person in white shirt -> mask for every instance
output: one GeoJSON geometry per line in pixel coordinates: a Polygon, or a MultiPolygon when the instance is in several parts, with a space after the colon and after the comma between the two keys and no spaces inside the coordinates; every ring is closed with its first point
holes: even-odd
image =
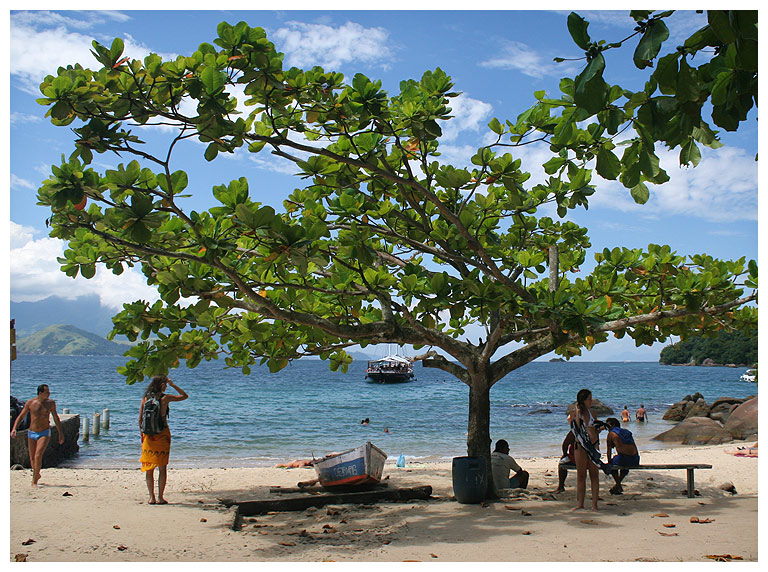
{"type": "Polygon", "coordinates": [[[521,488],[527,488],[529,477],[529,473],[521,468],[513,458],[509,454],[510,449],[506,440],[502,439],[497,441],[494,452],[491,455],[492,475],[496,489],[521,488]],[[510,478],[510,470],[515,472],[514,476],[510,478]]]}

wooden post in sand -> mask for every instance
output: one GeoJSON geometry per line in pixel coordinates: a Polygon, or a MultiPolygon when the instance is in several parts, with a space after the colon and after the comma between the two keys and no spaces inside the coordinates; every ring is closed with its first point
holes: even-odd
{"type": "Polygon", "coordinates": [[[110,422],[109,415],[109,408],[104,408],[102,414],[102,424],[104,429],[109,429],[110,422]]]}
{"type": "Polygon", "coordinates": [[[89,419],[87,416],[83,416],[83,433],[82,440],[84,441],[88,441],[89,439],[89,419]]]}
{"type": "Polygon", "coordinates": [[[94,413],[93,416],[93,433],[95,436],[100,434],[100,414],[98,413],[94,413]]]}

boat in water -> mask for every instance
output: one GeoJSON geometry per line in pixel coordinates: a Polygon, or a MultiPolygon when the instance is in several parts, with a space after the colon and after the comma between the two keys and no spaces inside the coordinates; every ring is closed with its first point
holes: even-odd
{"type": "Polygon", "coordinates": [[[378,383],[401,383],[415,380],[413,364],[410,360],[401,356],[392,354],[378,360],[368,361],[366,372],[366,380],[378,383]]]}
{"type": "Polygon", "coordinates": [[[327,456],[312,462],[317,474],[320,483],[323,487],[352,486],[375,484],[381,481],[386,455],[383,451],[370,442],[366,443],[355,448],[344,452],[327,456]]]}
{"type": "Polygon", "coordinates": [[[748,369],[745,373],[740,376],[740,380],[747,382],[757,382],[757,369],[748,369]]]}

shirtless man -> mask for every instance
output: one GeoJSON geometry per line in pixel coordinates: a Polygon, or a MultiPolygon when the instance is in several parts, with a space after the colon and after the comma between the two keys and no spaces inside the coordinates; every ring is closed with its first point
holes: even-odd
{"type": "Polygon", "coordinates": [[[642,403],[640,407],[637,411],[636,414],[636,418],[638,422],[646,422],[647,420],[647,412],[642,403]]]}
{"type": "MultiPolygon", "coordinates": [[[[640,461],[638,450],[631,432],[626,429],[621,428],[618,420],[614,418],[607,418],[606,423],[609,430],[606,438],[608,462],[621,467],[639,465],[640,461]],[[614,448],[617,454],[612,457],[611,453],[614,448]]],[[[619,471],[612,472],[616,485],[610,489],[610,493],[615,495],[623,493],[622,481],[630,471],[623,468],[619,471]]]]}
{"type": "Polygon", "coordinates": [[[50,428],[49,415],[53,415],[58,434],[58,441],[60,445],[64,443],[64,434],[54,401],[49,398],[50,390],[47,384],[42,384],[37,387],[37,397],[27,401],[14,423],[10,434],[11,438],[16,438],[16,428],[26,414],[30,413],[30,425],[28,431],[28,451],[33,472],[32,485],[36,486],[41,476],[42,459],[50,439],[50,428]]]}

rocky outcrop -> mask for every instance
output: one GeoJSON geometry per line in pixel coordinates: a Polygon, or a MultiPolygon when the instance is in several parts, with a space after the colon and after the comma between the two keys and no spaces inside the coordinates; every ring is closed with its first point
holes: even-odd
{"type": "Polygon", "coordinates": [[[708,416],[713,419],[722,423],[725,423],[733,410],[745,401],[743,399],[739,399],[727,397],[721,397],[714,402],[710,408],[708,416]]]}
{"type": "MultiPolygon", "coordinates": [[[[58,432],[54,423],[51,423],[51,437],[43,457],[43,468],[56,466],[65,459],[70,457],[79,451],[80,417],[76,414],[61,414],[60,418],[64,435],[64,443],[60,445],[58,441],[58,432]]],[[[31,468],[28,450],[27,430],[17,431],[16,439],[11,439],[10,456],[10,465],[21,465],[26,468],[31,468]]]]}
{"type": "Polygon", "coordinates": [[[758,430],[758,399],[754,398],[743,403],[734,408],[724,425],[724,429],[728,431],[735,439],[745,440],[757,438],[758,430]]]}
{"type": "Polygon", "coordinates": [[[678,442],[684,444],[714,444],[738,440],[757,439],[757,419],[758,415],[757,398],[753,396],[743,399],[727,397],[718,398],[710,407],[698,392],[693,395],[688,395],[680,401],[673,404],[664,415],[662,419],[681,422],[673,428],[658,435],[654,439],[669,442],[678,442]]]}
{"type": "Polygon", "coordinates": [[[732,435],[718,422],[707,417],[692,417],[682,421],[674,427],[652,438],[664,442],[674,442],[693,445],[716,444],[729,442],[733,440],[732,435]]]}
{"type": "MultiPolygon", "coordinates": [[[[597,418],[604,418],[610,416],[614,414],[614,410],[597,399],[593,399],[592,404],[590,408],[593,414],[597,418]]],[[[568,406],[566,413],[570,415],[576,411],[576,401],[568,406]]]]}

